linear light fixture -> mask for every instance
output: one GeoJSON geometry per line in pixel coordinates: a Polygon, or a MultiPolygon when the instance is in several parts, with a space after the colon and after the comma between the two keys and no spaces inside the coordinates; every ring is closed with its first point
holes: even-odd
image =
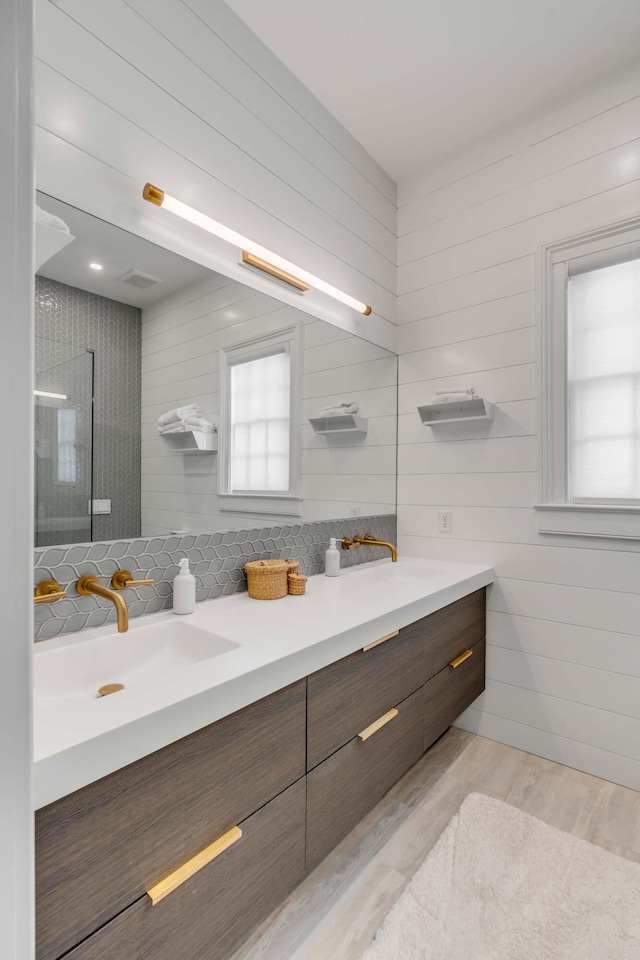
{"type": "Polygon", "coordinates": [[[56,399],[64,400],[68,399],[67,395],[43,391],[35,390],[33,392],[34,396],[56,399]]]}
{"type": "Polygon", "coordinates": [[[286,282],[297,281],[296,285],[298,289],[303,289],[300,284],[316,288],[335,299],[367,316],[372,313],[372,308],[366,304],[359,301],[335,287],[292,263],[197,210],[170,196],[154,185],[147,183],[143,190],[143,198],[148,201],[169,211],[220,238],[238,247],[245,253],[261,261],[263,265],[251,264],[286,282]],[[288,278],[281,276],[282,271],[288,278]],[[281,271],[279,275],[274,271],[281,271]]]}

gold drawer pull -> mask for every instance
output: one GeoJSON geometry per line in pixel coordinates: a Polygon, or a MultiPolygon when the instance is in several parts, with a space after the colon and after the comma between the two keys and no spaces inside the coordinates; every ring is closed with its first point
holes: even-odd
{"type": "Polygon", "coordinates": [[[454,669],[459,666],[473,655],[473,650],[469,649],[456,658],[450,662],[449,666],[454,669]]]}
{"type": "Polygon", "coordinates": [[[365,741],[395,717],[397,716],[399,712],[397,708],[393,708],[356,735],[363,741],[365,741]]]}
{"type": "Polygon", "coordinates": [[[152,906],[156,904],[217,857],[242,837],[242,830],[235,825],[230,830],[158,883],[146,891],[152,902],[152,906]]]}
{"type": "Polygon", "coordinates": [[[377,646],[394,637],[399,635],[399,630],[396,630],[366,645],[362,647],[362,652],[365,652],[377,646]]]}

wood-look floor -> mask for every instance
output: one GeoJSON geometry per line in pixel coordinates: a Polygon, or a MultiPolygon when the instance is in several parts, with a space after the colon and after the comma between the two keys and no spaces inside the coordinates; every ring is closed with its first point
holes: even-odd
{"type": "Polygon", "coordinates": [[[558,828],[591,841],[623,857],[640,862],[640,793],[452,727],[430,750],[234,955],[233,960],[355,960],[372,938],[377,928],[468,792],[481,792],[500,798],[558,828]]]}

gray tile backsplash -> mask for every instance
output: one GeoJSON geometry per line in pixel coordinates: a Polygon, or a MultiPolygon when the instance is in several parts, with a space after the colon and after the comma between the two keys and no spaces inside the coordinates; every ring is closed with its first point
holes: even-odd
{"type": "MultiPolygon", "coordinates": [[[[154,586],[127,589],[126,598],[131,618],[153,613],[172,606],[172,580],[177,573],[179,558],[187,556],[196,579],[196,601],[210,600],[246,590],[245,563],[254,559],[291,557],[299,560],[301,573],[312,575],[324,571],[324,554],[331,537],[352,537],[369,533],[379,539],[396,543],[396,515],[374,516],[289,524],[285,523],[269,527],[201,533],[41,548],[35,550],[34,585],[45,579],[55,579],[67,590],[68,598],[49,604],[35,605],[35,639],[49,638],[116,621],[113,603],[94,597],[80,597],[75,588],[76,581],[84,574],[95,574],[107,587],[113,573],[122,568],[130,570],[136,579],[154,578],[154,586]]],[[[389,554],[377,547],[362,547],[351,551],[341,551],[341,565],[345,567],[381,558],[389,554]]]]}

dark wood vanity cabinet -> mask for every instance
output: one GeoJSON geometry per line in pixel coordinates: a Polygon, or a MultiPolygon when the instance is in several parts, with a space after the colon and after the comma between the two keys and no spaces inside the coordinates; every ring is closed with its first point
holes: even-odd
{"type": "Polygon", "coordinates": [[[358,732],[417,689],[426,678],[426,645],[422,634],[408,628],[373,646],[367,647],[309,676],[307,692],[307,770],[312,769],[346,743],[358,732]]]}
{"type": "Polygon", "coordinates": [[[302,880],[305,874],[305,781],[301,779],[240,824],[243,836],[220,856],[155,905],[144,896],[68,954],[64,960],[213,960],[226,960],[253,927],[266,917],[302,880]]]}
{"type": "Polygon", "coordinates": [[[308,677],[307,775],[307,870],[313,867],[360,820],[484,689],[485,592],[484,588],[413,623],[369,649],[363,649],[308,677]],[[379,727],[373,733],[364,729],[378,719],[379,727]]]}
{"type": "Polygon", "coordinates": [[[36,814],[36,935],[38,960],[54,960],[140,898],[154,885],[305,775],[305,683],[304,679],[39,810],[36,814]]]}
{"type": "Polygon", "coordinates": [[[36,812],[37,960],[142,960],[223,960],[342,838],[484,689],[485,592],[484,588],[307,677],[36,812]],[[220,839],[232,835],[236,841],[154,905],[148,891],[220,839]]]}

